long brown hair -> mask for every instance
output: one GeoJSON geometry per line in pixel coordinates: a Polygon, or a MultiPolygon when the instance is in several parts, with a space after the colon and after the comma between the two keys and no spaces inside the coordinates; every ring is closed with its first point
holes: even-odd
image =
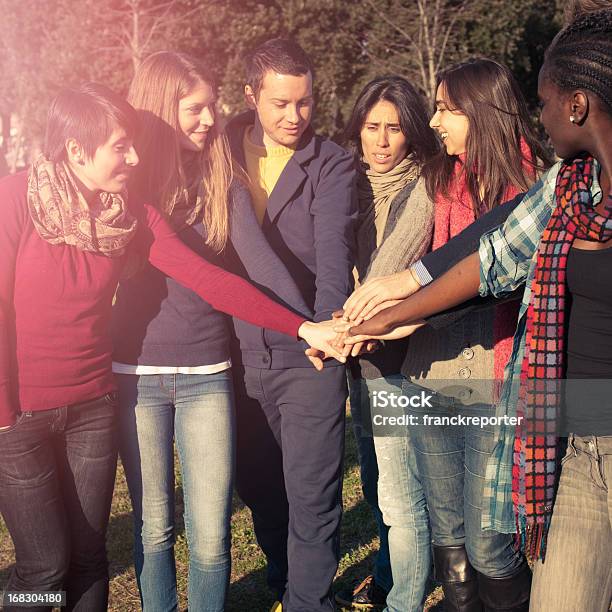
{"type": "MultiPolygon", "coordinates": [[[[214,87],[214,81],[203,65],[194,58],[182,53],[163,51],[154,54],[145,59],[138,68],[129,89],[128,100],[139,111],[140,127],[136,142],[136,148],[141,160],[134,178],[137,189],[167,215],[171,213],[174,202],[188,191],[187,178],[182,164],[179,137],[180,130],[178,117],[179,101],[188,95],[202,82],[214,87]]],[[[219,129],[216,122],[208,133],[206,148],[199,156],[204,194],[204,222],[207,232],[206,243],[217,251],[221,251],[227,242],[229,231],[229,216],[228,195],[233,176],[231,157],[227,138],[219,129]]]]}
{"type": "MultiPolygon", "coordinates": [[[[458,110],[468,118],[468,128],[465,157],[462,168],[476,216],[480,216],[503,201],[506,190],[511,185],[523,191],[528,190],[539,172],[551,165],[548,154],[538,140],[530,120],[525,100],[515,79],[507,67],[490,59],[479,58],[453,65],[438,74],[437,85],[443,84],[450,110],[458,110]]],[[[448,195],[459,158],[442,150],[422,169],[428,194],[433,200],[439,192],[448,195]]]]}

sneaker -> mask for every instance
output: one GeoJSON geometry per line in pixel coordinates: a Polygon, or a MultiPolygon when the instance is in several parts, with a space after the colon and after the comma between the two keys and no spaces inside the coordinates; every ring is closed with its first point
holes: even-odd
{"type": "Polygon", "coordinates": [[[383,609],[386,605],[386,600],[387,592],[376,584],[372,575],[367,577],[351,591],[347,589],[338,592],[335,596],[336,602],[340,605],[351,609],[364,610],[374,610],[383,609]]]}
{"type": "Polygon", "coordinates": [[[279,601],[275,601],[270,611],[271,612],[282,612],[282,603],[279,601]]]}

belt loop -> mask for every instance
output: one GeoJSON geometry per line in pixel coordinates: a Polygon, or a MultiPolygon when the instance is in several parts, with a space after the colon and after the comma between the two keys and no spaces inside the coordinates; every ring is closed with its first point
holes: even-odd
{"type": "Polygon", "coordinates": [[[594,435],[592,437],[592,448],[595,453],[598,462],[601,458],[600,456],[598,444],[598,437],[594,435]]]}
{"type": "Polygon", "coordinates": [[[575,444],[575,434],[571,433],[568,438],[568,445],[572,450],[575,458],[577,455],[577,450],[575,444]]]}

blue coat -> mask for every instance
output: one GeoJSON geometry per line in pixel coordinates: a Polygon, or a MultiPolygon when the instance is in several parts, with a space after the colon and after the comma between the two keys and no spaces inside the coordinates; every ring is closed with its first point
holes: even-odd
{"type": "MultiPolygon", "coordinates": [[[[353,157],[329,139],[318,136],[308,128],[280,176],[269,198],[262,226],[253,227],[253,235],[261,231],[289,274],[267,274],[267,280],[261,281],[264,271],[255,269],[252,262],[258,260],[255,243],[250,232],[243,231],[241,236],[232,235],[232,242],[240,261],[235,261],[236,271],[306,316],[317,321],[329,319],[333,311],[341,307],[353,288],[352,270],[354,265],[355,242],[354,229],[357,218],[357,203],[353,157]],[[304,303],[309,311],[304,312],[304,303]]],[[[304,355],[304,343],[275,332],[267,330],[233,319],[243,364],[255,367],[274,369],[290,367],[312,367],[304,355]]],[[[234,160],[246,170],[243,142],[244,129],[254,124],[254,112],[249,112],[234,118],[226,128],[234,160]]]]}

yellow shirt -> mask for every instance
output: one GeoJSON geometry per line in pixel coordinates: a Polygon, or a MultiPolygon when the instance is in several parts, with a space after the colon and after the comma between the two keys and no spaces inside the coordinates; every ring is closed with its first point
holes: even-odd
{"type": "Polygon", "coordinates": [[[250,137],[253,128],[249,128],[244,132],[243,143],[247,172],[250,179],[249,188],[256,216],[261,226],[266,210],[269,197],[286,165],[294,153],[294,149],[279,145],[272,147],[261,147],[253,144],[250,137]]]}

